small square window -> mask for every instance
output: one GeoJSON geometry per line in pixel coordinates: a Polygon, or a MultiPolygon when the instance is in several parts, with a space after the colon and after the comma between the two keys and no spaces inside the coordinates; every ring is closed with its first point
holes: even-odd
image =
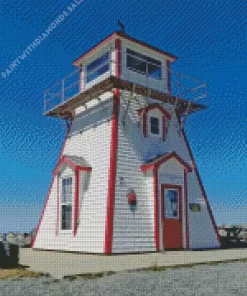
{"type": "Polygon", "coordinates": [[[152,134],[159,135],[160,131],[159,120],[159,118],[151,116],[150,119],[150,131],[152,134]]]}

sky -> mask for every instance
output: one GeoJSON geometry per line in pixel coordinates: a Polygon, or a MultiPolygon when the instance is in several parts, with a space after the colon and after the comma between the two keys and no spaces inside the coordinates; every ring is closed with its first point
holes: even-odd
{"type": "Polygon", "coordinates": [[[0,232],[13,231],[28,231],[37,226],[52,177],[52,171],[56,165],[65,134],[65,123],[61,120],[43,116],[43,95],[45,90],[73,71],[72,61],[110,34],[119,29],[117,22],[119,18],[125,26],[126,33],[135,38],[151,44],[177,56],[178,60],[173,64],[172,69],[206,82],[208,86],[209,109],[190,115],[185,127],[217,224],[247,223],[246,206],[247,194],[247,137],[246,133],[247,121],[247,109],[246,105],[247,89],[246,68],[247,30],[246,24],[247,4],[245,0],[232,1],[174,0],[170,1],[108,0],[103,1],[87,0],[62,1],[46,0],[35,1],[27,0],[0,0],[0,99],[1,103],[0,120],[0,232]],[[46,38],[40,41],[37,47],[30,50],[30,46],[50,25],[58,16],[64,14],[64,19],[57,27],[51,30],[46,38]],[[20,56],[18,63],[12,71],[10,65],[20,56]]]}

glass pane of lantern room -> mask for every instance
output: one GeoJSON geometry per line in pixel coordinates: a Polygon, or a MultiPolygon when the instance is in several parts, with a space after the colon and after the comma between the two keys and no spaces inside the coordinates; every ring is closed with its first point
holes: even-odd
{"type": "Polygon", "coordinates": [[[109,51],[98,58],[94,60],[94,61],[87,65],[87,79],[86,77],[87,82],[89,82],[95,79],[106,72],[109,71],[109,51]]]}
{"type": "Polygon", "coordinates": [[[146,74],[146,62],[139,59],[135,57],[129,56],[127,58],[127,68],[133,71],[135,71],[141,74],[146,74]]]}
{"type": "Polygon", "coordinates": [[[160,80],[161,80],[161,64],[160,66],[153,64],[148,64],[148,76],[155,79],[160,80]]]}
{"type": "Polygon", "coordinates": [[[167,189],[165,192],[165,210],[164,217],[167,218],[179,218],[179,213],[178,208],[179,210],[178,203],[178,191],[175,189],[167,189]]]}

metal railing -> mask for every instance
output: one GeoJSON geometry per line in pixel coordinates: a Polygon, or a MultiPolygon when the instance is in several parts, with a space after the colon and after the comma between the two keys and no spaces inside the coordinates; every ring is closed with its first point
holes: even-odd
{"type": "MultiPolygon", "coordinates": [[[[144,74],[143,72],[132,69],[126,65],[122,63],[122,79],[133,83],[142,85],[151,89],[157,90],[161,92],[167,93],[169,88],[172,96],[195,102],[199,102],[202,104],[208,104],[207,100],[207,86],[206,84],[191,77],[171,70],[168,74],[166,67],[161,67],[161,79],[151,77],[148,73],[144,74]],[[167,73],[170,77],[170,84],[168,87],[167,78],[167,73]]],[[[94,69],[95,73],[90,72],[88,78],[79,68],[55,84],[50,88],[44,92],[44,113],[45,113],[60,105],[95,85],[111,76],[115,76],[115,62],[111,55],[109,55],[108,67],[106,72],[100,73],[100,69],[102,69],[102,65],[94,69]],[[92,75],[96,77],[92,80],[92,75]]]]}

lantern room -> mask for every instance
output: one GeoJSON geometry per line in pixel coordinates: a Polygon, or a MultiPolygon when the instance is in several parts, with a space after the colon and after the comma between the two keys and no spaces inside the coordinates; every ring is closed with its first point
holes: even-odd
{"type": "Polygon", "coordinates": [[[133,38],[120,30],[112,34],[78,58],[72,63],[76,68],[76,70],[46,91],[44,95],[44,111],[45,115],[63,118],[70,117],[76,109],[110,91],[114,88],[122,89],[142,95],[148,95],[154,99],[172,104],[176,104],[181,113],[186,112],[188,101],[191,101],[190,108],[190,112],[198,111],[205,108],[205,105],[195,103],[195,100],[206,98],[206,85],[185,75],[171,71],[170,66],[173,62],[177,60],[177,57],[153,46],[133,38]]]}
{"type": "Polygon", "coordinates": [[[149,87],[162,92],[169,93],[168,75],[169,64],[177,59],[176,57],[170,54],[132,38],[122,32],[117,32],[106,39],[91,50],[77,59],[73,64],[75,66],[81,68],[81,91],[89,88],[110,76],[114,76],[124,80],[132,82],[142,86],[149,87]]]}

